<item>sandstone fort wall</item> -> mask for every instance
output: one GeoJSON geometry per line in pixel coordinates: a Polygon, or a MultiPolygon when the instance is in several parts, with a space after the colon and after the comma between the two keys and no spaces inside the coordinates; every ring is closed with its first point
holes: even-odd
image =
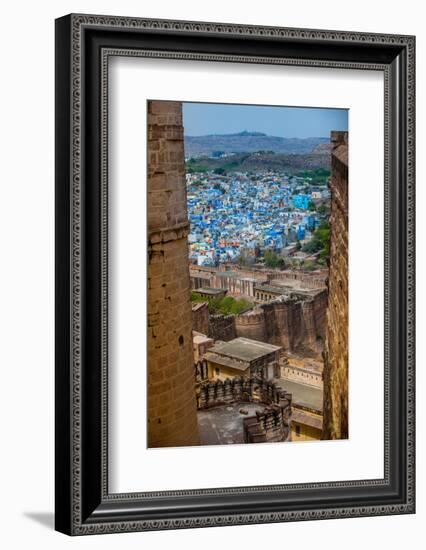
{"type": "Polygon", "coordinates": [[[148,105],[148,402],[148,446],[153,447],[192,445],[198,443],[198,437],[192,343],[192,315],[190,299],[190,284],[188,268],[188,247],[187,242],[188,226],[184,158],[182,115],[181,102],[150,101],[148,105]]]}
{"type": "Polygon", "coordinates": [[[203,334],[208,335],[209,331],[209,315],[208,302],[202,303],[197,303],[193,305],[192,312],[192,327],[194,331],[199,332],[203,334]]]}
{"type": "Polygon", "coordinates": [[[329,294],[326,337],[324,355],[324,408],[323,439],[339,439],[348,437],[348,132],[332,132],[332,173],[330,182],[331,198],[331,214],[330,221],[331,229],[330,254],[329,294]]]}

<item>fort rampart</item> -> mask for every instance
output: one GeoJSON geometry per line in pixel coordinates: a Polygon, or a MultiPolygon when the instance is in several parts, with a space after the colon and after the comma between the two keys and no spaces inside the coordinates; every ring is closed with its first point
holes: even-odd
{"type": "Polygon", "coordinates": [[[221,406],[232,403],[241,403],[243,410],[245,402],[255,402],[264,404],[265,408],[254,415],[243,419],[244,438],[246,443],[255,443],[281,441],[290,441],[291,410],[292,396],[283,390],[274,383],[260,378],[249,378],[237,377],[232,379],[209,381],[200,384],[197,399],[197,404],[199,409],[221,406]]]}
{"type": "Polygon", "coordinates": [[[323,439],[343,439],[348,438],[348,287],[348,132],[332,132],[331,138],[332,144],[332,172],[330,181],[331,199],[331,211],[330,224],[331,228],[330,253],[329,294],[326,339],[324,353],[324,406],[323,439]]]}
{"type": "Polygon", "coordinates": [[[198,433],[193,365],[192,334],[192,315],[189,294],[190,282],[188,268],[188,252],[187,237],[189,229],[187,211],[182,118],[182,107],[180,102],[150,101],[148,107],[148,329],[148,446],[153,447],[193,445],[199,443],[198,433]]]}

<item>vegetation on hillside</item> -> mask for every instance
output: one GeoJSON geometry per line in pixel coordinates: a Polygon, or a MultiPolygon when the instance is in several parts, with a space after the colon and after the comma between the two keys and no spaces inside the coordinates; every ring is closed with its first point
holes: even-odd
{"type": "Polygon", "coordinates": [[[330,248],[330,226],[329,221],[323,220],[315,231],[312,238],[308,243],[304,245],[302,251],[308,253],[313,254],[319,252],[319,258],[324,259],[329,256],[330,248]]]}
{"type": "Polygon", "coordinates": [[[232,156],[218,158],[204,157],[189,158],[186,162],[186,173],[197,173],[211,171],[219,175],[224,175],[234,172],[253,172],[271,170],[286,170],[295,175],[304,174],[311,178],[311,183],[317,185],[326,185],[330,173],[329,169],[330,163],[329,155],[317,154],[285,154],[266,152],[265,151],[252,153],[239,153],[232,156]]]}
{"type": "Polygon", "coordinates": [[[302,170],[295,172],[295,176],[306,178],[311,178],[311,184],[316,185],[326,185],[330,176],[330,170],[322,167],[319,168],[302,170]]]}
{"type": "MultiPolygon", "coordinates": [[[[213,314],[221,314],[225,315],[234,314],[239,314],[252,308],[253,304],[247,300],[243,298],[237,299],[230,296],[226,296],[222,298],[212,298],[207,300],[209,307],[209,312],[213,314]]],[[[205,302],[206,298],[201,296],[195,292],[191,292],[191,301],[196,302],[205,302]]]]}
{"type": "Polygon", "coordinates": [[[285,267],[285,263],[284,258],[280,257],[277,253],[271,250],[265,250],[264,255],[264,261],[266,266],[270,268],[277,268],[284,269],[285,267]]]}

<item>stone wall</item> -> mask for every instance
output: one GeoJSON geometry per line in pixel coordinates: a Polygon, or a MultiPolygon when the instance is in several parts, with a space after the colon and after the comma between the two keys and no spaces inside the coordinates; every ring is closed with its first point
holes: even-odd
{"type": "Polygon", "coordinates": [[[316,333],[316,338],[318,341],[319,337],[324,341],[326,332],[327,323],[328,291],[323,291],[315,297],[314,302],[315,329],[316,333]]]}
{"type": "Polygon", "coordinates": [[[238,337],[243,337],[264,342],[267,342],[265,318],[265,311],[261,308],[255,308],[255,309],[241,315],[236,316],[235,325],[236,323],[236,332],[238,337]]]}
{"type": "Polygon", "coordinates": [[[192,315],[190,302],[187,235],[188,231],[182,116],[182,107],[180,102],[150,101],[148,105],[148,443],[149,447],[198,445],[198,435],[192,343],[192,315]]]}
{"type": "Polygon", "coordinates": [[[197,405],[199,409],[203,409],[236,401],[257,402],[264,403],[268,405],[274,404],[291,408],[291,394],[286,392],[275,383],[260,377],[236,377],[223,380],[209,380],[200,385],[200,392],[197,399],[197,405]]]}
{"type": "Polygon", "coordinates": [[[293,365],[286,364],[281,366],[281,376],[289,380],[293,380],[297,382],[315,387],[322,389],[323,385],[322,374],[318,372],[311,371],[305,368],[300,368],[293,365]]]}
{"type": "Polygon", "coordinates": [[[265,319],[268,342],[281,346],[286,350],[295,350],[301,343],[303,339],[303,312],[302,303],[293,299],[288,300],[281,298],[261,306],[265,311],[265,319]]]}
{"type": "Polygon", "coordinates": [[[268,274],[268,281],[272,284],[276,281],[280,281],[284,284],[288,283],[290,284],[295,281],[299,282],[304,288],[317,289],[323,288],[328,275],[327,269],[310,272],[306,272],[298,270],[292,270],[276,271],[268,274]]]}
{"type": "Polygon", "coordinates": [[[244,439],[245,443],[257,443],[278,442],[289,441],[291,437],[291,431],[288,423],[283,416],[283,409],[275,404],[267,407],[261,412],[257,411],[255,416],[244,418],[243,423],[244,439]]]}
{"type": "Polygon", "coordinates": [[[212,288],[224,289],[228,290],[231,295],[236,296],[243,296],[247,298],[253,298],[255,294],[254,288],[257,281],[256,279],[251,279],[243,277],[236,277],[233,275],[226,276],[226,271],[222,271],[211,279],[212,288]]]}
{"type": "Polygon", "coordinates": [[[209,330],[209,311],[207,302],[197,302],[192,304],[192,327],[194,331],[201,333],[208,336],[209,330]]]}
{"type": "Polygon", "coordinates": [[[236,332],[235,319],[235,315],[228,315],[217,314],[209,316],[209,329],[208,336],[216,340],[229,341],[237,337],[236,332]]]}
{"type": "Polygon", "coordinates": [[[228,341],[238,337],[243,337],[282,346],[285,350],[296,351],[300,345],[320,353],[325,335],[325,329],[327,298],[327,294],[325,290],[307,301],[301,301],[297,299],[291,299],[279,298],[273,301],[259,305],[254,309],[239,315],[210,315],[208,336],[216,340],[228,341]]]}
{"type": "MultiPolygon", "coordinates": [[[[244,403],[253,402],[265,404],[265,408],[261,411],[256,412],[256,416],[248,417],[243,419],[244,442],[249,443],[256,443],[289,441],[291,437],[292,396],[274,383],[261,378],[253,377],[248,378],[236,377],[232,379],[207,381],[199,385],[197,400],[199,409],[221,406],[232,403],[241,403],[244,409],[244,403]]],[[[196,372],[199,377],[199,368],[196,372]]]]}
{"type": "Polygon", "coordinates": [[[217,267],[190,265],[190,272],[192,288],[207,287],[227,289],[230,294],[239,295],[248,295],[250,284],[272,283],[278,281],[283,285],[287,284],[301,288],[310,289],[319,289],[324,288],[328,274],[328,269],[322,269],[311,272],[298,270],[279,270],[255,267],[251,268],[246,268],[230,263],[228,264],[221,264],[217,267]],[[225,274],[229,272],[228,276],[225,274]]]}
{"type": "Polygon", "coordinates": [[[324,417],[322,439],[343,439],[348,438],[348,264],[348,132],[332,132],[331,136],[332,146],[332,172],[330,181],[331,199],[331,214],[330,221],[331,229],[330,254],[329,294],[326,337],[324,355],[324,417]]]}
{"type": "MultiPolygon", "coordinates": [[[[326,288],[327,270],[319,270],[313,273],[288,270],[280,272],[275,270],[246,269],[230,264],[216,267],[198,266],[190,266],[191,281],[194,288],[200,285],[200,281],[212,288],[222,288],[228,290],[231,295],[253,297],[256,282],[265,282],[269,280],[278,280],[282,286],[286,281],[291,285],[297,283],[301,286],[288,291],[288,296],[283,296],[269,302],[259,304],[256,308],[238,316],[211,316],[208,336],[216,340],[228,341],[236,337],[244,337],[283,346],[287,350],[296,351],[300,345],[318,353],[322,351],[325,335],[327,300],[327,292],[326,288]],[[224,276],[229,270],[230,276],[224,276]]],[[[193,329],[205,333],[198,327],[193,329]]]]}
{"type": "Polygon", "coordinates": [[[322,348],[323,341],[325,337],[327,294],[325,289],[306,299],[295,297],[289,298],[284,296],[272,301],[258,305],[255,309],[236,317],[235,323],[237,336],[245,337],[281,346],[286,350],[295,351],[300,345],[319,353],[322,348]]]}

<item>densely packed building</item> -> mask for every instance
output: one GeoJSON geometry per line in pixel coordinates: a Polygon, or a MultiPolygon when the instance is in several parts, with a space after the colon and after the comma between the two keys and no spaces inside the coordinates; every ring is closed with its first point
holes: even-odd
{"type": "Polygon", "coordinates": [[[187,174],[188,214],[190,225],[189,243],[190,249],[190,260],[197,265],[216,265],[246,256],[254,258],[265,250],[272,250],[283,254],[293,243],[309,240],[320,221],[320,216],[315,210],[315,205],[329,201],[329,188],[310,184],[309,178],[293,176],[283,172],[269,172],[266,174],[235,173],[227,175],[218,175],[212,172],[191,174],[187,174]],[[300,191],[309,189],[309,195],[300,191]]]}

